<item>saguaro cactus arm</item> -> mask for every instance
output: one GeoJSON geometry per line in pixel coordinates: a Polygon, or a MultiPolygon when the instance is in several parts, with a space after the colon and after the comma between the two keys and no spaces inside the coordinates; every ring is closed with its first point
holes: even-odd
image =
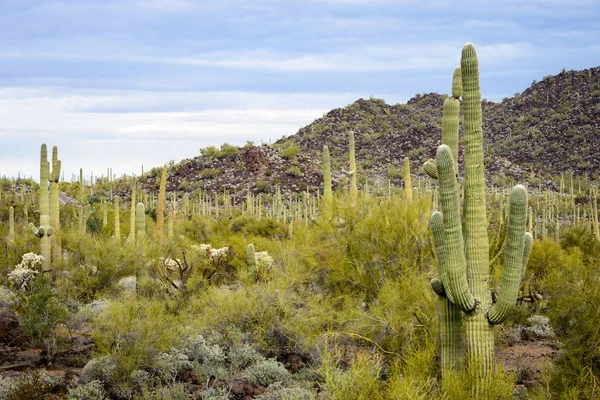
{"type": "Polygon", "coordinates": [[[447,280],[442,279],[447,292],[450,292],[454,302],[463,312],[472,312],[476,307],[478,302],[471,293],[467,283],[465,249],[462,228],[456,176],[454,169],[454,162],[452,158],[451,149],[445,145],[441,145],[438,149],[436,158],[440,188],[440,198],[443,220],[445,256],[447,258],[444,262],[447,267],[447,280]]]}
{"type": "Polygon", "coordinates": [[[505,320],[509,313],[515,305],[522,276],[525,235],[526,218],[527,210],[527,193],[525,188],[521,185],[517,185],[512,190],[510,201],[510,210],[508,227],[507,246],[501,284],[497,301],[489,311],[487,316],[490,324],[497,324],[505,320]]]}
{"type": "Polygon", "coordinates": [[[523,239],[524,243],[523,253],[522,264],[521,279],[522,281],[524,277],[526,272],[526,268],[532,248],[533,241],[533,237],[531,233],[527,232],[526,232],[523,239]]]}

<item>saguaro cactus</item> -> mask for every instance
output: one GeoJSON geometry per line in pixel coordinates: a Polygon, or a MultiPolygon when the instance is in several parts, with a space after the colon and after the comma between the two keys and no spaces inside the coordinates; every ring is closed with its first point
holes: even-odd
{"type": "Polygon", "coordinates": [[[329,219],[332,217],[333,209],[333,201],[332,184],[330,164],[330,158],[328,146],[323,146],[323,154],[322,158],[323,168],[324,190],[323,195],[323,213],[325,217],[329,219]]]}
{"type": "Polygon", "coordinates": [[[162,239],[164,224],[164,218],[166,198],[166,170],[168,166],[164,165],[162,172],[159,191],[158,204],[156,212],[156,228],[158,236],[162,239]]]}
{"type": "Polygon", "coordinates": [[[136,225],[136,192],[135,177],[132,183],[131,191],[130,216],[130,228],[128,237],[127,242],[131,243],[135,243],[135,239],[136,233],[135,235],[136,225]]]}
{"type": "Polygon", "coordinates": [[[248,244],[247,249],[247,255],[248,275],[251,282],[256,282],[257,280],[257,274],[256,257],[255,250],[253,244],[248,244]]]}
{"type": "MultiPolygon", "coordinates": [[[[463,210],[464,226],[461,220],[460,205],[455,159],[451,148],[444,144],[437,149],[436,164],[440,187],[440,197],[442,213],[434,212],[431,221],[440,273],[440,280],[432,280],[432,286],[438,295],[443,296],[462,312],[462,319],[466,357],[473,383],[472,394],[474,398],[486,398],[492,383],[494,347],[493,326],[503,321],[516,303],[519,286],[528,257],[531,244],[530,235],[525,233],[527,206],[527,192],[521,184],[514,187],[511,194],[507,244],[501,285],[496,302],[492,301],[489,284],[489,245],[487,231],[485,181],[483,159],[481,102],[477,56],[473,45],[468,44],[463,47],[461,62],[465,133],[465,181],[463,210]]],[[[453,315],[452,319],[447,318],[443,323],[442,333],[453,337],[457,335],[458,318],[452,314],[453,308],[446,308],[446,316],[453,315]]],[[[455,348],[451,348],[446,355],[453,361],[460,350],[457,343],[455,348]]],[[[450,339],[442,337],[442,344],[450,339]]]]}
{"type": "Polygon", "coordinates": [[[405,196],[408,202],[412,202],[412,186],[411,182],[410,163],[410,159],[407,157],[405,157],[404,160],[403,172],[404,176],[404,184],[405,196]]]}
{"type": "Polygon", "coordinates": [[[41,148],[40,167],[39,207],[40,209],[40,223],[39,227],[32,227],[33,234],[39,238],[40,238],[40,244],[41,256],[44,258],[42,266],[42,272],[51,272],[51,244],[50,237],[53,233],[53,229],[50,225],[50,201],[48,188],[49,176],[49,163],[47,160],[47,149],[46,144],[42,144],[41,148]]]}
{"type": "Polygon", "coordinates": [[[167,233],[169,238],[173,237],[174,230],[173,221],[173,208],[172,204],[168,204],[167,211],[167,233]]]}
{"type": "Polygon", "coordinates": [[[136,229],[137,243],[141,243],[145,242],[146,232],[145,207],[143,203],[137,203],[135,217],[136,229]]]}
{"type": "Polygon", "coordinates": [[[15,236],[15,231],[14,227],[15,223],[14,218],[14,208],[11,206],[9,209],[9,234],[8,239],[11,244],[14,240],[15,236]]]}
{"type": "MultiPolygon", "coordinates": [[[[57,146],[54,146],[52,152],[52,170],[50,175],[51,195],[51,224],[57,233],[60,231],[60,212],[59,193],[60,189],[59,184],[61,168],[61,162],[58,158],[58,151],[57,146]]],[[[53,260],[59,260],[62,255],[61,242],[58,234],[52,237],[52,254],[53,260]]]]}
{"type": "Polygon", "coordinates": [[[349,196],[351,205],[354,206],[357,204],[358,191],[357,188],[357,171],[355,155],[355,147],[354,132],[350,130],[349,135],[349,160],[350,172],[349,170],[350,177],[349,196]]]}
{"type": "Polygon", "coordinates": [[[119,201],[119,197],[114,197],[113,205],[114,207],[114,236],[118,242],[121,240],[120,233],[120,212],[119,201]]]}

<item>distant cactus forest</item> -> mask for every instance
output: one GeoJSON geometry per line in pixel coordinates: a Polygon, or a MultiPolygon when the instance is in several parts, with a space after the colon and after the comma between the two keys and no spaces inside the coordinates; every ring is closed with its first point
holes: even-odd
{"type": "Polygon", "coordinates": [[[3,245],[0,257],[0,399],[258,399],[262,400],[365,399],[600,399],[600,234],[598,210],[600,123],[600,68],[562,72],[533,83],[529,89],[497,104],[481,99],[479,63],[475,47],[466,43],[455,71],[447,71],[449,95],[418,95],[405,104],[391,106],[378,99],[362,100],[328,113],[292,136],[270,144],[202,148],[198,157],[144,171],[138,176],[115,176],[112,171],[90,174],[82,164],[79,176],[63,177],[60,150],[51,143],[40,144],[40,178],[3,177],[0,183],[0,235],[3,245]]]}

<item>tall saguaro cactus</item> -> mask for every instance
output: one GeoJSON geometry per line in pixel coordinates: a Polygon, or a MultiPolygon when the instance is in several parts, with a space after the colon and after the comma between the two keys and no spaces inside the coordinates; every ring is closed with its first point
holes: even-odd
{"type": "Polygon", "coordinates": [[[114,196],[114,200],[113,202],[114,212],[114,236],[119,243],[121,239],[120,234],[120,214],[119,197],[114,196]]]}
{"type": "Polygon", "coordinates": [[[166,199],[166,171],[167,167],[165,164],[162,171],[159,190],[158,204],[156,212],[156,225],[157,233],[161,239],[162,238],[164,226],[164,218],[166,199]]]}
{"type": "Polygon", "coordinates": [[[136,229],[136,187],[135,178],[133,178],[131,189],[130,210],[130,227],[129,234],[127,238],[127,242],[131,243],[135,243],[135,239],[136,235],[135,231],[136,229]]]}
{"type": "Polygon", "coordinates": [[[332,218],[333,214],[333,199],[332,184],[330,162],[330,158],[328,146],[324,146],[323,149],[322,161],[323,165],[324,190],[323,195],[323,212],[324,216],[328,219],[332,218]]]}
{"type": "Polygon", "coordinates": [[[412,185],[411,181],[410,164],[410,159],[407,157],[404,158],[403,172],[404,178],[404,182],[405,198],[406,198],[408,202],[412,202],[412,185]]]}
{"type": "Polygon", "coordinates": [[[173,236],[174,231],[173,220],[173,208],[172,204],[169,203],[167,207],[167,234],[168,238],[172,238],[173,236]]]}
{"type": "Polygon", "coordinates": [[[248,244],[247,249],[247,255],[248,275],[251,282],[256,282],[257,280],[257,273],[256,258],[255,249],[253,245],[254,244],[248,244]]]}
{"type": "Polygon", "coordinates": [[[145,210],[145,205],[141,202],[137,204],[135,217],[136,229],[137,243],[144,243],[146,236],[146,229],[145,210]]]}
{"type": "MultiPolygon", "coordinates": [[[[56,232],[60,232],[60,212],[59,193],[60,189],[59,184],[61,168],[61,160],[58,159],[58,150],[57,146],[53,146],[52,155],[52,170],[49,177],[51,188],[51,224],[56,232]]],[[[53,260],[59,260],[62,255],[61,242],[58,234],[52,237],[52,256],[53,260]]]]}
{"type": "Polygon", "coordinates": [[[15,236],[15,231],[14,208],[11,206],[9,209],[9,234],[8,238],[9,242],[10,243],[14,242],[15,236]]]}
{"type": "Polygon", "coordinates": [[[350,202],[351,206],[356,206],[357,202],[358,193],[357,186],[357,171],[355,155],[355,143],[354,132],[350,130],[349,135],[349,155],[350,179],[349,194],[350,202]]]}
{"type": "MultiPolygon", "coordinates": [[[[442,323],[442,362],[443,370],[457,365],[455,358],[461,354],[460,342],[450,343],[457,338],[459,324],[463,325],[465,352],[473,384],[472,395],[478,399],[486,398],[492,384],[494,345],[493,326],[503,321],[514,307],[532,241],[529,233],[525,233],[527,209],[527,193],[522,185],[515,186],[511,192],[507,243],[502,281],[497,300],[493,302],[489,286],[489,245],[487,229],[485,181],[483,158],[481,104],[477,55],[473,45],[468,44],[463,47],[460,70],[462,80],[465,136],[465,181],[463,211],[461,215],[454,149],[443,143],[437,150],[436,163],[440,189],[441,215],[438,211],[433,214],[431,222],[438,259],[440,278],[432,281],[433,290],[462,312],[462,318],[457,317],[455,309],[446,304],[444,319],[442,323]]],[[[444,113],[444,118],[457,115],[453,109],[452,113],[444,113]]],[[[454,126],[446,121],[445,128],[455,130],[454,126]]]]}
{"type": "Polygon", "coordinates": [[[46,144],[41,144],[40,171],[40,182],[39,193],[40,223],[39,227],[32,227],[32,231],[36,237],[40,238],[40,244],[41,256],[43,257],[42,272],[51,272],[51,244],[50,237],[53,233],[53,229],[50,225],[50,201],[48,188],[49,176],[49,163],[47,159],[47,149],[46,144]]]}

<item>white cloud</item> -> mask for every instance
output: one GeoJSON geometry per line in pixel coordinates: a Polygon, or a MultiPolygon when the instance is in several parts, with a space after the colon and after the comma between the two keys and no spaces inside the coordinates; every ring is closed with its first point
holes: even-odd
{"type": "Polygon", "coordinates": [[[111,164],[116,174],[138,172],[142,163],[148,168],[170,160],[196,156],[200,148],[209,145],[220,145],[225,142],[241,145],[247,141],[262,142],[274,141],[285,135],[290,135],[331,109],[343,106],[357,99],[357,94],[328,94],[308,93],[292,94],[225,92],[156,93],[137,91],[87,91],[83,90],[7,88],[0,90],[0,136],[3,140],[28,143],[15,148],[14,152],[2,157],[1,173],[15,176],[19,172],[37,177],[39,146],[42,142],[59,147],[66,177],[83,167],[87,171],[101,171],[111,164]],[[144,112],[145,108],[159,109],[174,101],[182,108],[189,105],[190,111],[162,112],[144,112]],[[104,108],[112,112],[90,112],[95,108],[104,108]],[[125,112],[133,108],[140,112],[125,112]]]}

